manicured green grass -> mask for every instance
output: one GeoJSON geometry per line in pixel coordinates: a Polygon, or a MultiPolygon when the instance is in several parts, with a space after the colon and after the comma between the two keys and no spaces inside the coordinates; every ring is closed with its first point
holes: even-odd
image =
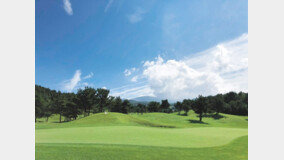
{"type": "Polygon", "coordinates": [[[183,160],[187,159],[194,160],[248,160],[248,137],[244,136],[236,139],[230,143],[226,145],[214,147],[198,148],[187,148],[165,147],[142,146],[136,145],[124,145],[102,144],[93,144],[55,143],[36,143],[36,159],[43,160],[86,160],[90,159],[103,160],[145,160],[183,160]]]}
{"type": "Polygon", "coordinates": [[[188,116],[184,116],[182,111],[181,116],[176,113],[169,114],[161,113],[147,113],[142,115],[140,114],[131,114],[131,116],[154,123],[161,125],[171,126],[178,127],[208,127],[222,127],[243,128],[247,128],[248,126],[247,116],[237,116],[233,115],[223,114],[222,113],[217,116],[215,114],[204,116],[201,124],[199,121],[199,117],[192,111],[188,112],[188,116]]]}
{"type": "Polygon", "coordinates": [[[80,116],[80,118],[74,121],[68,122],[58,123],[59,116],[55,115],[50,118],[48,122],[45,122],[44,119],[40,119],[36,124],[36,129],[55,128],[78,127],[106,126],[140,126],[163,127],[171,128],[200,127],[219,127],[242,128],[247,128],[248,126],[247,116],[239,116],[224,114],[222,114],[218,117],[212,117],[208,116],[203,118],[203,123],[199,123],[199,119],[195,113],[191,111],[188,114],[188,116],[177,115],[177,113],[168,114],[164,113],[147,113],[142,115],[140,114],[128,114],[114,113],[110,112],[107,114],[101,113],[95,114],[85,117],[80,116]]]}
{"type": "MultiPolygon", "coordinates": [[[[140,118],[136,118],[130,115],[118,113],[111,113],[113,112],[106,114],[103,113],[93,114],[89,116],[85,117],[81,117],[77,120],[68,122],[58,123],[58,120],[56,121],[58,118],[58,115],[53,115],[55,116],[51,117],[51,121],[46,122],[42,121],[38,123],[36,123],[36,129],[57,128],[79,127],[83,127],[104,126],[152,126],[161,127],[161,125],[153,123],[149,121],[140,118]]],[[[166,127],[168,126],[163,126],[166,127]]]]}
{"type": "Polygon", "coordinates": [[[189,128],[179,129],[159,128],[149,127],[127,126],[110,126],[106,127],[88,127],[66,128],[61,128],[40,130],[36,130],[36,143],[88,143],[111,144],[121,144],[132,145],[155,146],[180,147],[209,147],[221,145],[228,143],[234,139],[241,136],[247,135],[247,129],[227,128],[217,128],[213,127],[205,128],[189,128]]]}
{"type": "Polygon", "coordinates": [[[175,113],[170,114],[162,113],[131,114],[111,113],[106,114],[102,113],[96,114],[69,122],[58,123],[59,117],[56,115],[50,118],[48,122],[41,121],[36,123],[36,158],[39,159],[214,159],[219,160],[226,159],[247,159],[247,143],[248,125],[247,116],[238,116],[223,114],[219,116],[209,115],[204,118],[202,123],[199,122],[196,114],[190,112],[188,116],[182,116],[175,113]]]}

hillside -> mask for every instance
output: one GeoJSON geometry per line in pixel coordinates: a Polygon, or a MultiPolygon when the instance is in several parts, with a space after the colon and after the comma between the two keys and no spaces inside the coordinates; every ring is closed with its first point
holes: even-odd
{"type": "Polygon", "coordinates": [[[199,122],[197,115],[193,112],[189,112],[188,116],[179,115],[176,113],[169,114],[165,113],[146,113],[142,115],[133,113],[131,114],[126,114],[111,112],[106,113],[108,114],[102,113],[93,114],[86,117],[82,117],[76,120],[68,122],[58,123],[58,115],[55,115],[50,118],[48,123],[43,121],[36,123],[36,128],[39,129],[44,128],[79,127],[102,126],[142,126],[157,127],[176,128],[199,127],[228,127],[243,128],[247,128],[248,125],[247,116],[239,116],[224,114],[220,114],[220,116],[216,117],[209,115],[204,118],[202,123],[199,122]]]}
{"type": "Polygon", "coordinates": [[[235,139],[231,142],[225,145],[213,147],[195,148],[186,148],[164,147],[145,146],[133,145],[123,145],[101,144],[73,143],[36,143],[37,152],[36,153],[36,159],[50,160],[51,159],[66,159],[71,160],[88,159],[92,159],[95,157],[100,157],[100,159],[109,160],[116,160],[127,159],[131,160],[135,159],[148,160],[161,160],[159,159],[168,160],[173,160],[171,159],[180,160],[190,159],[193,160],[248,160],[248,136],[243,136],[235,139]]]}
{"type": "Polygon", "coordinates": [[[36,124],[36,158],[39,159],[92,159],[98,156],[102,159],[170,159],[177,157],[176,159],[194,159],[198,160],[202,159],[235,160],[247,160],[247,150],[248,120],[247,116],[239,116],[224,114],[218,116],[210,115],[205,116],[202,123],[199,122],[196,114],[191,111],[188,116],[180,115],[176,113],[166,114],[168,113],[144,113],[143,115],[134,113],[128,114],[115,113],[115,112],[93,114],[86,117],[81,116],[76,120],[70,122],[58,123],[58,115],[53,115],[48,122],[44,122],[44,119],[40,119],[36,124]]]}

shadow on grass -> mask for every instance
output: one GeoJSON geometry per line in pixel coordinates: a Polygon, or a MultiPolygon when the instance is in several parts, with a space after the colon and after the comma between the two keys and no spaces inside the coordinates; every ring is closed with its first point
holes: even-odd
{"type": "Polygon", "coordinates": [[[174,126],[169,126],[161,125],[157,125],[153,127],[167,128],[177,128],[174,126]]]}
{"type": "Polygon", "coordinates": [[[54,123],[61,124],[59,123],[63,124],[61,123],[71,122],[69,121],[64,121],[60,122],[52,122],[50,123],[54,123]]]}
{"type": "Polygon", "coordinates": [[[182,114],[178,114],[176,115],[183,116],[188,116],[188,114],[184,113],[182,114]]]}
{"type": "Polygon", "coordinates": [[[205,114],[207,115],[203,115],[203,117],[212,118],[216,120],[223,118],[225,118],[225,116],[218,114],[205,114]]]}
{"type": "Polygon", "coordinates": [[[156,124],[146,123],[140,123],[140,124],[151,127],[165,128],[177,128],[175,126],[165,125],[156,124]]]}
{"type": "Polygon", "coordinates": [[[208,124],[208,123],[197,120],[187,120],[191,123],[195,123],[202,124],[208,124]]]}

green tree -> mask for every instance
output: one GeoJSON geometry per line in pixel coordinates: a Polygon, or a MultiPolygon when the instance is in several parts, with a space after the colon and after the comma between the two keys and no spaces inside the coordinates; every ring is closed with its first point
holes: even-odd
{"type": "Polygon", "coordinates": [[[178,101],[174,104],[175,109],[177,110],[179,115],[180,115],[180,113],[182,109],[182,103],[178,101]]]}
{"type": "Polygon", "coordinates": [[[49,103],[45,103],[45,105],[43,109],[43,113],[44,111],[43,116],[46,120],[47,123],[49,118],[53,113],[52,112],[51,104],[49,103]]]}
{"type": "Polygon", "coordinates": [[[106,89],[100,88],[97,89],[98,104],[99,108],[99,112],[103,112],[104,108],[107,106],[108,102],[108,96],[110,91],[106,89]]]}
{"type": "Polygon", "coordinates": [[[212,95],[203,98],[207,99],[206,100],[207,104],[206,110],[207,108],[207,113],[212,113],[216,112],[215,108],[214,104],[215,105],[216,96],[211,96],[212,95]]]}
{"type": "Polygon", "coordinates": [[[35,122],[37,122],[37,118],[42,118],[44,116],[44,112],[43,109],[44,111],[44,106],[42,101],[43,101],[41,97],[37,94],[35,96],[35,122]]]}
{"type": "Polygon", "coordinates": [[[68,93],[66,94],[65,94],[67,98],[65,99],[67,99],[63,114],[63,116],[67,118],[69,120],[73,119],[73,120],[77,119],[78,115],[82,113],[81,112],[80,107],[76,104],[77,100],[78,102],[77,95],[73,93],[68,93]]]}
{"type": "Polygon", "coordinates": [[[109,96],[107,100],[107,102],[106,107],[108,111],[111,111],[112,110],[115,98],[114,96],[109,96]]]}
{"type": "Polygon", "coordinates": [[[217,115],[224,110],[225,105],[223,97],[221,94],[219,94],[214,97],[212,106],[214,110],[215,110],[217,115]]]}
{"type": "Polygon", "coordinates": [[[119,112],[126,114],[129,112],[131,105],[129,100],[125,99],[122,103],[121,111],[119,112]]]}
{"type": "Polygon", "coordinates": [[[184,110],[186,116],[187,116],[190,109],[191,109],[192,101],[189,99],[184,99],[182,103],[182,110],[184,110]]]}
{"type": "Polygon", "coordinates": [[[47,88],[46,88],[36,85],[35,88],[35,112],[36,118],[40,118],[44,117],[48,122],[48,118],[52,115],[51,108],[51,101],[50,96],[51,90],[47,88]]]}
{"type": "Polygon", "coordinates": [[[193,105],[192,107],[195,113],[199,115],[199,119],[201,123],[202,119],[202,118],[207,111],[207,105],[208,107],[207,99],[201,95],[199,95],[199,97],[195,100],[193,105]]]}
{"type": "Polygon", "coordinates": [[[170,111],[169,112],[170,108],[169,109],[170,105],[167,99],[166,100],[162,100],[161,102],[161,106],[160,107],[162,112],[169,113],[170,111]]]}
{"type": "Polygon", "coordinates": [[[85,87],[84,90],[80,89],[78,90],[77,95],[77,105],[79,105],[83,111],[84,112],[84,116],[86,116],[90,114],[92,108],[96,103],[98,101],[97,92],[94,88],[89,87],[85,87]]]}
{"type": "Polygon", "coordinates": [[[65,104],[66,104],[65,101],[63,94],[59,91],[58,93],[53,93],[51,99],[52,97],[52,109],[53,113],[58,114],[59,114],[60,118],[59,116],[59,121],[61,124],[62,120],[62,116],[64,112],[65,104]]]}
{"type": "Polygon", "coordinates": [[[142,116],[144,112],[145,114],[146,110],[146,105],[139,103],[137,106],[138,111],[142,116]]]}
{"type": "Polygon", "coordinates": [[[111,107],[111,112],[121,112],[122,106],[122,99],[120,97],[116,97],[113,101],[111,107]]]}
{"type": "Polygon", "coordinates": [[[224,100],[226,103],[230,103],[232,101],[236,101],[238,97],[238,94],[234,92],[230,92],[224,95],[224,100]]]}
{"type": "Polygon", "coordinates": [[[152,101],[148,103],[147,108],[149,112],[158,112],[160,108],[160,103],[158,102],[152,101]]]}
{"type": "Polygon", "coordinates": [[[65,117],[69,120],[72,119],[76,120],[79,114],[81,113],[78,106],[76,105],[77,104],[71,101],[68,101],[65,106],[65,111],[64,109],[63,116],[65,117]]]}

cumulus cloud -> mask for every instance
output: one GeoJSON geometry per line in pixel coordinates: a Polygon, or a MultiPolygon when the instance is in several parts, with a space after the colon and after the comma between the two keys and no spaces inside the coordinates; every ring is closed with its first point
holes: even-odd
{"type": "Polygon", "coordinates": [[[223,93],[231,91],[248,91],[248,35],[246,34],[232,41],[222,43],[208,50],[182,60],[172,60],[164,61],[160,56],[154,61],[146,61],[144,64],[143,76],[147,79],[150,87],[154,92],[157,97],[173,99],[174,100],[178,100],[186,98],[194,98],[200,94],[205,95],[210,95],[219,93],[223,93]]]}
{"type": "Polygon", "coordinates": [[[143,9],[139,8],[137,8],[134,13],[131,14],[127,16],[129,21],[129,22],[134,23],[136,23],[142,20],[143,19],[143,15],[146,13],[143,9]]]}
{"type": "Polygon", "coordinates": [[[73,11],[71,2],[69,1],[71,0],[63,0],[63,7],[67,14],[69,15],[73,15],[73,11]]]}
{"type": "Polygon", "coordinates": [[[63,85],[63,89],[69,92],[73,91],[74,88],[77,87],[77,86],[81,80],[81,72],[80,70],[76,70],[75,74],[74,75],[71,79],[64,82],[63,85]]]}
{"type": "Polygon", "coordinates": [[[136,68],[133,68],[129,69],[125,69],[124,74],[125,76],[129,76],[134,72],[136,71],[136,68]]]}
{"type": "Polygon", "coordinates": [[[106,13],[112,4],[114,0],[109,0],[108,3],[105,8],[104,11],[106,13]]]}
{"type": "Polygon", "coordinates": [[[209,49],[202,52],[191,55],[180,60],[165,60],[159,56],[154,61],[145,61],[142,68],[143,68],[142,73],[133,77],[133,82],[137,82],[137,80],[142,80],[146,81],[146,84],[138,87],[129,87],[116,94],[127,97],[138,97],[147,93],[151,96],[155,96],[159,98],[167,98],[172,101],[179,100],[186,98],[194,98],[201,94],[202,96],[211,95],[233,91],[239,92],[240,91],[248,92],[248,35],[245,34],[235,39],[227,42],[221,43],[212,48],[209,49]]]}

